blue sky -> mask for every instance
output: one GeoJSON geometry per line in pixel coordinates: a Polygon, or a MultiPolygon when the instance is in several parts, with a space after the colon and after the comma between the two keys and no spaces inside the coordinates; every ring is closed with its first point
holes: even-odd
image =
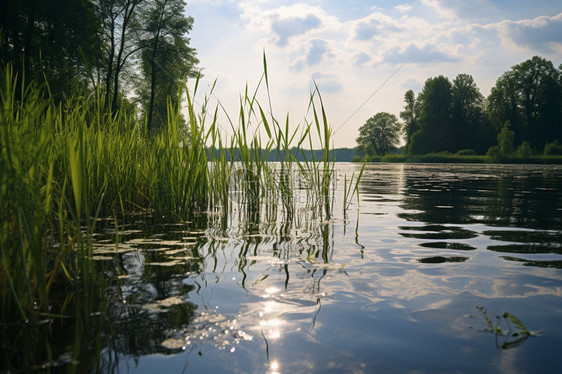
{"type": "MultiPolygon", "coordinates": [[[[188,0],[186,13],[196,19],[191,34],[191,44],[197,51],[204,77],[200,90],[202,95],[218,79],[212,100],[219,100],[233,118],[237,118],[239,98],[246,85],[254,89],[263,71],[262,54],[266,51],[273,109],[276,116],[284,120],[288,112],[293,126],[304,123],[312,81],[316,81],[322,94],[329,121],[335,132],[334,147],[354,147],[359,128],[368,118],[381,111],[398,115],[403,105],[404,93],[409,89],[419,92],[427,78],[441,74],[453,79],[459,73],[472,74],[482,93],[487,96],[498,77],[512,66],[536,55],[548,58],[558,67],[562,62],[562,3],[558,0],[531,1],[463,0],[376,1],[354,0],[281,1],[275,0],[188,0]]],[[[224,116],[219,119],[225,133],[229,132],[230,126],[224,116]]]]}

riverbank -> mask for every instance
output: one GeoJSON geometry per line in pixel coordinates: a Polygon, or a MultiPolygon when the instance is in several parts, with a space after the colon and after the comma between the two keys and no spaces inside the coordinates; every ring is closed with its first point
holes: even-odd
{"type": "MultiPolygon", "coordinates": [[[[512,156],[503,156],[493,159],[486,155],[456,155],[445,153],[433,153],[424,155],[407,155],[395,154],[383,156],[379,156],[367,157],[366,162],[407,163],[480,163],[503,164],[562,164],[562,156],[555,155],[547,156],[540,155],[524,157],[512,156]]],[[[351,162],[362,162],[366,159],[355,158],[351,162]]]]}

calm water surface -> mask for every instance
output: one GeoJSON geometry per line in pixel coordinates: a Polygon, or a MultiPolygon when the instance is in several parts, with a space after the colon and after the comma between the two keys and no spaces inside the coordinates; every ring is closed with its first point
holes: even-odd
{"type": "Polygon", "coordinates": [[[236,213],[212,226],[199,223],[169,226],[148,226],[140,222],[124,228],[117,251],[111,222],[98,236],[94,252],[108,279],[104,313],[95,316],[100,322],[92,357],[78,363],[79,371],[154,373],[396,373],[405,372],[428,373],[562,373],[562,166],[423,165],[382,164],[368,165],[360,185],[360,206],[353,201],[344,220],[341,206],[345,175],[360,170],[360,165],[338,163],[333,220],[314,223],[301,211],[292,225],[274,224],[265,219],[258,225],[240,227],[236,213]]]}

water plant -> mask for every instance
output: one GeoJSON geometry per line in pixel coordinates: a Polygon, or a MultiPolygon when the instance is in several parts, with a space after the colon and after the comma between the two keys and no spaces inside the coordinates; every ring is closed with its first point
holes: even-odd
{"type": "MultiPolygon", "coordinates": [[[[288,114],[283,122],[273,116],[266,59],[264,53],[264,71],[256,89],[250,90],[247,86],[241,98],[237,123],[230,120],[232,136],[221,134],[217,119],[221,103],[211,111],[208,96],[204,97],[199,111],[195,109],[198,79],[193,90],[179,95],[186,104],[188,134],[182,132],[179,126],[182,108],[169,99],[166,127],[149,133],[134,113],[122,108],[115,112],[104,112],[105,96],[98,91],[72,97],[60,104],[51,99],[48,86],[39,86],[18,76],[8,64],[0,70],[0,212],[0,315],[4,326],[17,326],[24,321],[40,321],[46,318],[62,321],[70,317],[78,327],[87,324],[91,313],[103,313],[105,278],[93,260],[93,244],[99,217],[113,223],[118,247],[119,228],[128,220],[141,214],[149,221],[184,222],[201,215],[219,214],[220,220],[207,220],[224,231],[228,227],[240,226],[247,235],[255,232],[258,226],[271,225],[267,231],[286,238],[296,225],[321,232],[324,245],[315,255],[325,262],[330,261],[326,244],[331,236],[327,223],[332,218],[335,180],[334,159],[330,159],[331,131],[318,87],[309,97],[310,120],[293,128],[288,114]],[[316,161],[313,150],[314,132],[323,149],[322,158],[316,161]],[[267,162],[271,151],[278,155],[277,163],[267,162]],[[263,106],[257,98],[264,93],[268,104],[263,106]],[[297,161],[294,143],[305,160],[297,161]],[[297,201],[296,194],[306,193],[305,201],[297,201]]],[[[358,188],[360,174],[345,180],[344,211],[358,188]]],[[[4,349],[3,361],[14,362],[18,348],[4,349]]],[[[42,352],[40,361],[57,362],[50,352],[42,352]]],[[[78,360],[81,344],[77,343],[77,349],[68,360],[78,360]]],[[[2,346],[8,348],[9,342],[3,339],[2,346]]],[[[76,339],[87,339],[78,333],[76,339]]]]}
{"type": "Polygon", "coordinates": [[[495,316],[495,324],[490,317],[489,317],[485,308],[481,306],[477,306],[477,308],[481,313],[486,323],[487,327],[485,331],[493,334],[496,338],[496,347],[503,349],[507,349],[516,347],[522,344],[530,337],[534,337],[539,335],[540,331],[530,331],[520,319],[508,312],[495,316]],[[504,341],[500,344],[499,339],[504,341]]]}
{"type": "MultiPolygon", "coordinates": [[[[123,109],[112,113],[103,112],[103,93],[94,92],[88,96],[77,95],[60,105],[50,99],[48,88],[25,82],[7,65],[2,70],[1,115],[0,203],[2,208],[0,241],[3,247],[1,269],[2,314],[16,309],[23,320],[38,310],[47,310],[49,289],[60,279],[72,283],[78,279],[87,280],[91,273],[85,259],[91,258],[91,239],[98,217],[114,216],[124,220],[128,212],[142,211],[156,219],[186,220],[197,211],[232,209],[231,188],[242,186],[239,211],[241,221],[256,224],[262,214],[267,214],[269,221],[291,222],[297,211],[294,195],[295,179],[304,184],[307,192],[306,209],[313,208],[318,216],[329,220],[333,211],[334,160],[330,158],[331,132],[320,93],[316,87],[309,100],[309,109],[312,120],[291,130],[289,115],[281,122],[273,116],[266,59],[264,53],[264,71],[256,89],[247,88],[241,97],[238,123],[231,122],[232,136],[229,140],[219,133],[217,122],[218,106],[209,117],[207,97],[202,104],[200,114],[196,114],[194,99],[198,84],[186,96],[189,136],[182,135],[178,126],[181,107],[169,101],[167,127],[153,134],[147,134],[135,115],[123,109]],[[296,148],[305,156],[304,145],[312,146],[314,129],[323,148],[323,158],[298,161],[291,149],[297,140],[296,148]],[[267,158],[273,148],[280,158],[275,165],[268,163],[267,158]],[[258,102],[258,94],[265,87],[267,107],[258,102]]],[[[346,202],[357,189],[358,175],[353,190],[346,188],[346,202]]]]}

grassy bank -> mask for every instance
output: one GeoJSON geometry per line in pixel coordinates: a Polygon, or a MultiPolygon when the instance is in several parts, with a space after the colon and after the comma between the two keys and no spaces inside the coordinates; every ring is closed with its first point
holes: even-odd
{"type": "Polygon", "coordinates": [[[503,155],[500,157],[491,158],[486,155],[459,155],[447,153],[432,153],[424,155],[405,155],[395,154],[383,156],[372,156],[365,159],[355,158],[354,161],[380,162],[397,163],[487,163],[510,164],[562,164],[562,156],[545,156],[539,155],[523,157],[515,156],[509,156],[503,155]]]}
{"type": "Polygon", "coordinates": [[[185,218],[199,205],[204,205],[209,197],[207,160],[197,126],[192,127],[192,146],[180,147],[173,112],[167,130],[150,137],[142,136],[138,121],[123,111],[112,114],[101,112],[102,96],[93,101],[83,97],[72,98],[63,106],[57,105],[33,84],[22,84],[23,92],[15,92],[18,79],[9,66],[2,75],[0,121],[0,243],[2,250],[0,261],[1,314],[3,321],[17,319],[26,320],[37,314],[50,315],[49,294],[53,288],[69,287],[68,291],[95,281],[96,274],[91,270],[91,235],[95,231],[96,217],[124,215],[128,212],[141,210],[159,216],[185,218]]]}

